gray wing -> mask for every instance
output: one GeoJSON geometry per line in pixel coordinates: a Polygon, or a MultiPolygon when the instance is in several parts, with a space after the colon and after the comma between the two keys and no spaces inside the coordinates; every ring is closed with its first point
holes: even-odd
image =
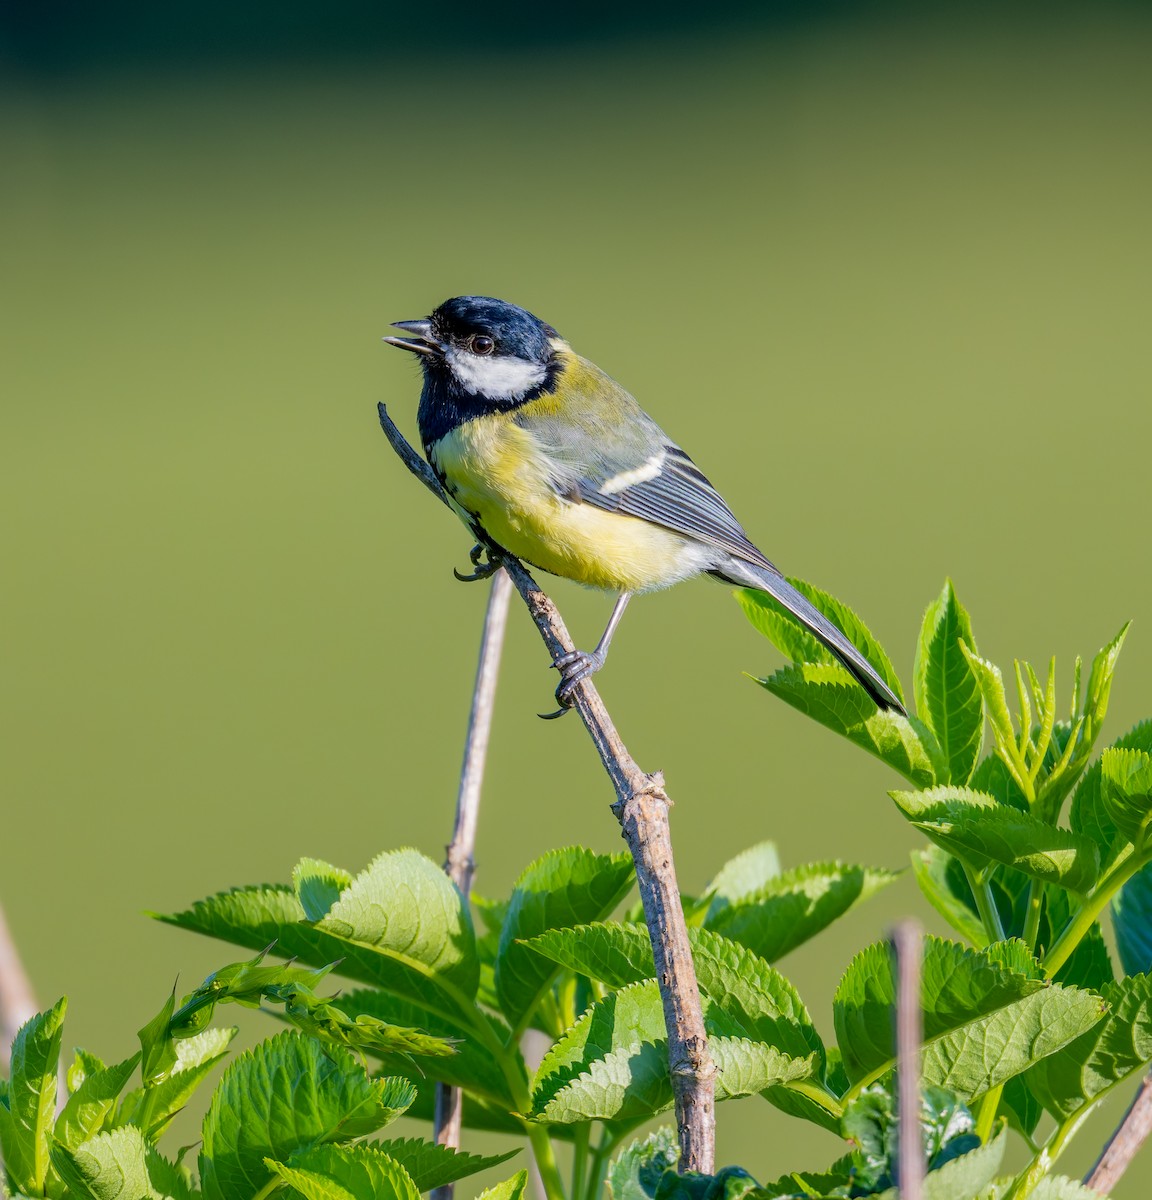
{"type": "Polygon", "coordinates": [[[602,509],[636,517],[692,537],[743,560],[776,573],[776,569],[753,544],[717,490],[681,448],[671,441],[630,395],[619,389],[610,397],[586,397],[594,402],[581,405],[577,414],[566,410],[563,422],[547,413],[526,413],[515,418],[537,438],[553,469],[553,485],[559,494],[602,509]]]}

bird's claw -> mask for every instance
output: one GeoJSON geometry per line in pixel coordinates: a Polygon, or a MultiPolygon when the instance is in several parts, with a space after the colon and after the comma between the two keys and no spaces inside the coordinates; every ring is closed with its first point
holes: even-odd
{"type": "Polygon", "coordinates": [[[479,581],[491,577],[502,565],[501,561],[493,555],[489,547],[481,543],[477,543],[470,552],[469,557],[475,569],[471,574],[462,574],[454,568],[453,573],[457,580],[465,582],[479,581]],[[486,561],[480,561],[486,555],[486,561]]]}
{"type": "Polygon", "coordinates": [[[557,712],[549,714],[539,714],[542,719],[556,719],[573,708],[575,688],[603,666],[603,656],[593,652],[572,651],[556,659],[551,665],[561,673],[561,680],[555,692],[555,698],[561,707],[557,712]]]}

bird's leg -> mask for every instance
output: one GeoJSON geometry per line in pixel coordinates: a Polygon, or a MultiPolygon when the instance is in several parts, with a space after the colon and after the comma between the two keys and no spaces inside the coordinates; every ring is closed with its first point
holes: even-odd
{"type": "Polygon", "coordinates": [[[605,662],[611,641],[631,597],[631,592],[622,592],[617,599],[604,632],[594,651],[590,652],[573,651],[558,658],[552,665],[561,672],[561,681],[554,694],[561,707],[558,712],[546,715],[546,719],[552,719],[571,709],[573,692],[580,682],[601,669],[605,662]]]}
{"type": "Polygon", "coordinates": [[[453,568],[453,573],[458,580],[465,582],[472,582],[481,580],[491,577],[502,565],[499,557],[494,557],[491,548],[483,543],[477,543],[470,552],[469,557],[475,569],[471,574],[462,574],[453,568]],[[485,563],[480,561],[483,556],[487,556],[485,563]]]}

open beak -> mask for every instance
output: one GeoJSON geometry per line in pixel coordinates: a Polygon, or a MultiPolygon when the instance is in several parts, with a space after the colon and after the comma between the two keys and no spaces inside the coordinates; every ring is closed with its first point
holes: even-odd
{"type": "Polygon", "coordinates": [[[386,337],[382,339],[387,344],[419,354],[427,356],[435,355],[442,351],[443,346],[432,334],[432,325],[429,319],[392,322],[393,327],[415,334],[415,338],[386,337]]]}

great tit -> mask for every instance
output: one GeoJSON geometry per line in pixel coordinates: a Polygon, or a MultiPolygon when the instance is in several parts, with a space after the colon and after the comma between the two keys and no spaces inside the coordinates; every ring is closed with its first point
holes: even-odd
{"type": "Polygon", "coordinates": [[[493,545],[546,572],[619,594],[603,636],[592,653],[574,652],[555,663],[562,673],[556,699],[566,708],[578,683],[603,666],[611,640],[631,595],[663,588],[702,573],[771,594],[838,658],[879,707],[904,712],[899,699],[847,637],[792,586],[751,541],[711,482],[620,385],[570,348],[553,327],[515,304],[484,296],[462,296],[445,301],[427,318],[393,323],[412,337],[386,337],[385,342],[419,355],[425,379],[417,417],[424,451],[452,506],[480,543],[493,545]]]}

